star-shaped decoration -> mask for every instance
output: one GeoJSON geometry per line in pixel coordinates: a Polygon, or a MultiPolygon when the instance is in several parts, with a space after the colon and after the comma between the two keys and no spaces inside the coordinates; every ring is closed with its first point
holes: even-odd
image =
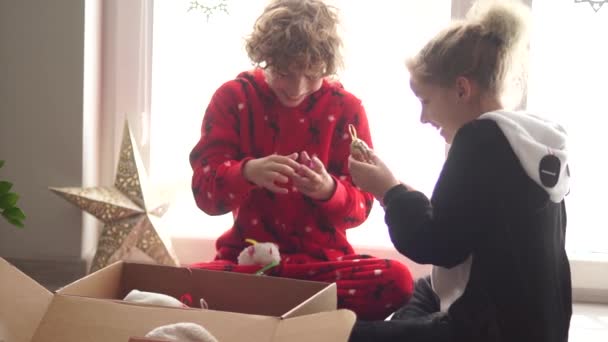
{"type": "Polygon", "coordinates": [[[158,263],[175,266],[180,265],[172,249],[169,237],[161,234],[160,219],[168,208],[168,202],[160,202],[151,198],[151,193],[147,184],[147,177],[138,150],[134,148],[134,139],[127,122],[125,124],[116,176],[113,186],[105,187],[77,188],[78,187],[62,188],[50,187],[50,190],[94,216],[103,222],[104,226],[99,239],[96,252],[92,262],[90,272],[93,272],[128,256],[136,248],[158,263]],[[154,206],[153,201],[160,204],[154,206]]]}
{"type": "Polygon", "coordinates": [[[604,4],[608,3],[608,0],[575,0],[575,3],[588,2],[594,10],[596,12],[597,12],[601,9],[604,4]]]}

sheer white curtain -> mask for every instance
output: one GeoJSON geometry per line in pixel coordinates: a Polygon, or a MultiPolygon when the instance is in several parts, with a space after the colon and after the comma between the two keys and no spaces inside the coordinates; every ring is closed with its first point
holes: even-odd
{"type": "MultiPolygon", "coordinates": [[[[254,21],[266,4],[266,0],[227,0],[229,15],[218,11],[207,20],[203,12],[188,10],[190,1],[182,0],[167,1],[157,0],[154,4],[153,52],[151,118],[151,178],[158,183],[172,183],[181,191],[164,219],[176,235],[215,237],[230,226],[231,216],[209,217],[196,208],[189,187],[191,172],[187,156],[198,139],[204,111],[213,92],[224,82],[235,77],[238,72],[249,69],[251,65],[244,50],[244,38],[250,31],[254,21]]],[[[450,20],[451,0],[420,1],[416,0],[404,1],[385,0],[365,1],[333,0],[333,4],[340,9],[345,50],[345,70],[338,75],[346,88],[361,98],[366,108],[376,150],[402,179],[430,195],[444,157],[444,144],[433,129],[421,125],[419,121],[419,103],[409,89],[409,79],[403,60],[450,20]]],[[[377,204],[368,220],[361,228],[350,229],[349,236],[354,245],[390,246],[390,242],[384,225],[382,208],[377,204]]]]}
{"type": "MultiPolygon", "coordinates": [[[[83,186],[108,186],[114,183],[119,152],[125,120],[128,120],[145,165],[149,166],[149,129],[150,109],[152,21],[153,2],[149,0],[85,0],[85,72],[83,76],[85,85],[83,113],[84,117],[83,140],[85,154],[83,167],[84,181],[83,186]]],[[[94,256],[101,223],[91,215],[85,214],[83,218],[83,255],[88,261],[94,256]]]]}
{"type": "Polygon", "coordinates": [[[129,124],[134,135],[146,166],[149,166],[149,134],[151,71],[152,18],[153,2],[149,0],[103,0],[102,5],[103,15],[102,62],[101,115],[99,124],[102,143],[100,147],[101,159],[105,162],[100,165],[100,180],[102,184],[112,184],[115,172],[125,119],[129,119],[129,124]]]}

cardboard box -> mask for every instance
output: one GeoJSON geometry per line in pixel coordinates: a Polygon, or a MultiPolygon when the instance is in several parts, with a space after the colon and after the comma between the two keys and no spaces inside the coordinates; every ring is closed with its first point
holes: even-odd
{"type": "Polygon", "coordinates": [[[250,275],[125,262],[118,262],[73,283],[52,294],[4,260],[0,258],[0,341],[5,342],[122,342],[134,337],[140,337],[156,327],[179,322],[192,322],[202,325],[221,342],[252,341],[260,342],[305,341],[347,341],[355,319],[354,313],[347,310],[336,310],[336,286],[332,284],[250,275]],[[187,292],[196,304],[201,297],[207,301],[210,309],[188,308],[172,308],[130,303],[120,300],[132,289],[163,293],[178,298],[187,292]]]}

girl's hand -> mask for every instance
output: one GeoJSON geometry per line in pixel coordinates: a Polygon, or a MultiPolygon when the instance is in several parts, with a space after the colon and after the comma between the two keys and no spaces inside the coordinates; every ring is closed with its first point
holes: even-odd
{"type": "Polygon", "coordinates": [[[353,181],[359,188],[372,194],[378,201],[382,203],[383,198],[387,191],[400,183],[380,158],[378,157],[372,152],[370,155],[371,163],[362,162],[357,160],[351,155],[349,158],[349,169],[353,181]]]}

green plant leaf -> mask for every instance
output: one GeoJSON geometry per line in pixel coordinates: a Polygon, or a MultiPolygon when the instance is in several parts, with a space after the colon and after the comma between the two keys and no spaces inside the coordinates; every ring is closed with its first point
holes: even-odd
{"type": "Polygon", "coordinates": [[[4,181],[0,181],[0,194],[4,194],[9,192],[13,185],[11,182],[4,181]]]}
{"type": "MultiPolygon", "coordinates": [[[[9,218],[5,216],[5,219],[11,224],[18,227],[23,228],[24,226],[22,220],[15,219],[9,218]]],[[[4,212],[2,215],[4,216],[4,212]]]]}
{"type": "MultiPolygon", "coordinates": [[[[20,228],[24,228],[23,220],[26,218],[22,210],[16,206],[19,196],[15,193],[9,191],[13,188],[13,183],[6,181],[0,181],[0,214],[6,221],[15,226],[20,228]]],[[[4,160],[0,160],[0,168],[4,166],[5,162],[4,160]]]]}
{"type": "Polygon", "coordinates": [[[3,217],[4,215],[7,219],[11,219],[21,221],[25,219],[25,215],[21,209],[17,207],[7,208],[3,213],[3,217]]]}
{"type": "Polygon", "coordinates": [[[10,208],[15,207],[19,197],[16,193],[7,193],[5,194],[1,194],[0,197],[0,209],[6,209],[10,208]]]}

